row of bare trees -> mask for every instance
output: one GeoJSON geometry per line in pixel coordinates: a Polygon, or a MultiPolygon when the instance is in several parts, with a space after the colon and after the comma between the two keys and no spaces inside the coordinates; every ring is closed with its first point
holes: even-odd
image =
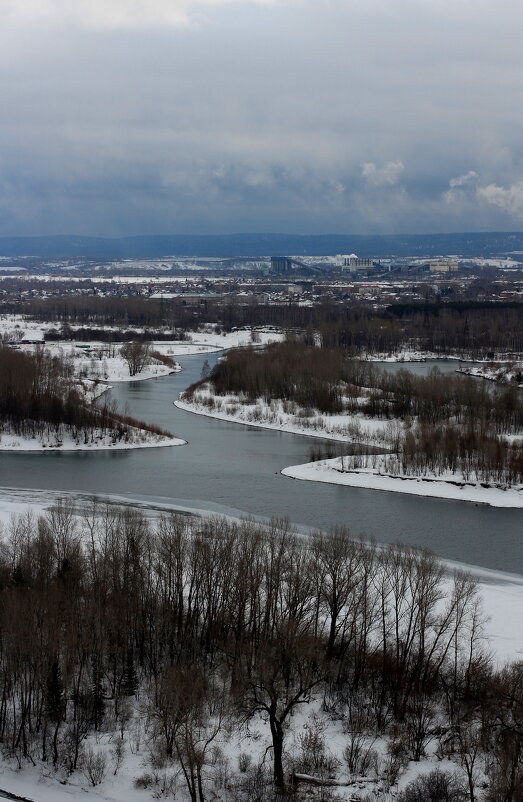
{"type": "MultiPolygon", "coordinates": [[[[268,404],[273,399],[295,402],[303,407],[314,408],[326,413],[337,413],[343,410],[343,398],[348,389],[340,384],[352,385],[358,380],[369,385],[369,374],[375,372],[371,364],[351,361],[340,351],[309,346],[295,340],[285,342],[272,344],[260,351],[252,347],[231,350],[214,367],[209,377],[216,393],[222,395],[232,393],[241,394],[251,401],[262,397],[268,404]]],[[[199,386],[200,382],[187,389],[188,397],[199,386]]]]}
{"type": "MultiPolygon", "coordinates": [[[[4,750],[20,760],[44,760],[69,773],[78,768],[87,734],[110,728],[124,735],[130,723],[133,696],[140,690],[149,750],[157,763],[179,766],[192,802],[204,802],[208,791],[210,756],[214,745],[234,722],[265,721],[275,784],[282,792],[288,785],[285,736],[294,711],[316,697],[343,718],[355,750],[361,734],[403,731],[408,755],[418,760],[434,735],[437,706],[444,733],[465,732],[482,720],[481,750],[493,749],[492,775],[498,783],[522,788],[521,674],[494,675],[482,647],[482,620],[474,585],[466,575],[445,576],[442,566],[428,553],[398,546],[380,548],[351,540],[343,528],[304,540],[279,521],[265,527],[248,521],[234,523],[221,519],[198,520],[171,514],[151,524],[136,510],[94,506],[79,518],[69,504],[61,504],[37,520],[27,516],[14,519],[6,531],[0,558],[0,742],[4,750]]],[[[496,799],[517,802],[513,791],[496,799]]]]}
{"type": "Polygon", "coordinates": [[[71,337],[70,325],[85,327],[85,333],[76,331],[74,336],[96,339],[100,336],[100,326],[111,328],[118,327],[148,329],[147,339],[160,339],[164,326],[175,332],[192,331],[204,323],[213,323],[227,331],[234,327],[273,325],[277,327],[309,331],[309,339],[318,333],[323,347],[340,349],[356,356],[362,353],[395,353],[412,346],[441,354],[453,353],[473,357],[523,352],[523,305],[517,302],[447,301],[436,303],[399,303],[378,310],[364,301],[353,299],[342,304],[325,296],[321,303],[311,307],[290,303],[265,305],[231,297],[223,301],[209,300],[197,306],[188,305],[181,299],[151,300],[143,296],[109,297],[69,295],[20,301],[5,302],[6,311],[27,314],[41,321],[54,322],[65,327],[62,334],[58,328],[55,336],[71,337]]]}

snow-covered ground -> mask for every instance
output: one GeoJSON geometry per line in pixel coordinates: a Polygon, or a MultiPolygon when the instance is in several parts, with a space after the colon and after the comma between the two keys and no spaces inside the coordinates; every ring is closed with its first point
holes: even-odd
{"type": "MultiPolygon", "coordinates": [[[[143,380],[164,376],[181,370],[181,366],[176,362],[173,368],[151,359],[141,372],[131,376],[127,362],[120,355],[121,344],[105,344],[99,341],[51,341],[45,343],[45,348],[52,355],[58,355],[72,359],[76,376],[106,382],[126,382],[143,380]]],[[[284,339],[284,333],[271,327],[250,328],[240,329],[226,333],[217,333],[214,325],[203,326],[200,331],[188,335],[187,339],[178,341],[156,341],[151,343],[151,350],[171,358],[199,354],[212,353],[231,348],[252,345],[261,346],[284,339]]],[[[2,315],[0,319],[0,340],[4,335],[14,340],[26,339],[37,342],[45,341],[46,332],[51,328],[53,324],[30,322],[20,315],[2,315]]],[[[37,346],[32,344],[18,346],[23,351],[33,351],[37,346]]],[[[100,327],[106,331],[117,330],[113,327],[100,327]]],[[[136,329],[136,333],[140,334],[142,330],[136,329]]],[[[80,326],[72,326],[73,331],[80,326]]],[[[95,324],[91,328],[99,328],[95,324]]]]}
{"type": "Polygon", "coordinates": [[[495,267],[499,268],[512,269],[521,267],[521,262],[520,260],[508,257],[503,258],[491,257],[473,257],[462,260],[468,264],[472,264],[481,267],[495,267]]]}
{"type": "MultiPolygon", "coordinates": [[[[103,356],[103,349],[97,350],[93,345],[93,354],[100,353],[101,357],[86,357],[81,351],[73,353],[75,372],[76,376],[86,376],[92,380],[97,379],[104,382],[130,382],[162,377],[180,371],[182,366],[176,364],[173,368],[153,359],[140,371],[131,376],[128,365],[124,359],[116,352],[115,356],[103,356]]],[[[71,350],[63,349],[65,355],[71,354],[71,350]]],[[[55,352],[57,348],[51,348],[51,353],[55,352]]]]}
{"type": "MultiPolygon", "coordinates": [[[[394,353],[386,352],[369,353],[369,354],[362,353],[359,358],[372,362],[404,363],[415,362],[440,361],[454,361],[460,363],[466,362],[467,363],[473,362],[480,366],[490,364],[492,361],[487,358],[472,357],[466,354],[457,355],[455,354],[444,354],[427,351],[422,351],[414,349],[402,349],[394,353]]],[[[513,363],[516,357],[521,357],[521,354],[498,354],[496,357],[496,363],[513,363]]],[[[463,369],[456,367],[456,372],[459,372],[472,375],[482,375],[475,373],[467,367],[463,369]]]]}
{"type": "Polygon", "coordinates": [[[482,487],[480,482],[464,481],[461,475],[448,472],[438,476],[409,477],[381,472],[379,467],[370,467],[351,469],[347,463],[350,458],[337,457],[285,468],[281,473],[288,477],[301,480],[322,482],[353,487],[404,493],[422,496],[464,501],[496,507],[523,507],[523,486],[507,488],[489,487],[482,487]],[[341,460],[345,461],[343,470],[341,460]]]}
{"type": "Polygon", "coordinates": [[[154,342],[154,349],[173,356],[216,351],[237,347],[256,345],[262,346],[274,342],[281,342],[285,337],[284,332],[268,327],[238,329],[227,333],[218,333],[210,326],[191,334],[188,340],[177,342],[154,342]]]}
{"type": "MultiPolygon", "coordinates": [[[[272,327],[241,328],[225,333],[217,333],[215,325],[209,324],[202,327],[199,331],[188,334],[187,339],[179,341],[159,341],[152,344],[153,349],[172,356],[200,353],[207,351],[212,352],[230,348],[257,344],[262,345],[283,340],[285,336],[283,332],[272,327]]],[[[0,339],[5,335],[15,339],[22,339],[44,341],[48,331],[57,327],[53,322],[45,323],[29,320],[20,315],[0,315],[0,339]]],[[[74,347],[76,343],[68,341],[46,342],[46,348],[66,347],[74,347]]],[[[117,327],[89,324],[89,328],[107,331],[118,331],[117,327]]],[[[77,345],[89,345],[94,350],[103,347],[100,341],[89,343],[83,341],[77,345]]],[[[132,330],[138,334],[143,333],[143,329],[137,328],[132,330]]],[[[73,331],[83,327],[79,325],[71,325],[73,331]]],[[[113,347],[118,351],[119,345],[113,347]]]]}
{"type": "Polygon", "coordinates": [[[356,414],[323,415],[319,410],[309,410],[306,415],[288,411],[288,406],[280,400],[274,400],[268,404],[261,398],[249,404],[236,395],[217,396],[211,393],[210,385],[206,384],[197,390],[190,401],[183,396],[174,402],[175,406],[186,411],[208,416],[231,422],[292,433],[345,442],[349,441],[379,446],[384,446],[402,423],[398,420],[381,421],[356,414]]]}
{"type": "MultiPolygon", "coordinates": [[[[175,406],[186,411],[235,423],[337,441],[354,443],[388,451],[395,449],[394,444],[401,439],[404,427],[400,419],[381,420],[354,413],[349,414],[323,415],[317,410],[308,410],[306,417],[301,409],[280,400],[273,400],[269,403],[260,398],[253,402],[249,402],[237,395],[218,396],[212,393],[211,385],[207,383],[198,388],[189,399],[182,393],[180,398],[174,401],[175,406]]],[[[523,507],[523,486],[487,485],[479,481],[464,479],[461,473],[444,472],[438,475],[428,473],[421,477],[403,475],[380,464],[381,457],[374,455],[372,468],[350,465],[347,458],[338,457],[285,468],[281,473],[291,478],[423,496],[464,501],[498,507],[523,507]]],[[[519,440],[520,436],[506,436],[506,439],[519,440]]]]}
{"type": "MultiPolygon", "coordinates": [[[[86,778],[78,771],[67,779],[67,784],[61,784],[48,766],[25,766],[20,772],[7,765],[0,769],[0,787],[36,802],[76,802],[80,800],[104,802],[142,802],[153,799],[174,799],[178,802],[190,802],[183,778],[174,766],[153,770],[148,763],[148,750],[144,743],[145,733],[133,722],[134,730],[126,733],[124,758],[116,776],[114,776],[114,741],[107,735],[92,736],[85,740],[84,749],[90,749],[95,753],[103,752],[108,758],[104,781],[95,788],[89,787],[86,778]],[[136,778],[156,779],[156,784],[145,788],[135,788],[136,778]]],[[[419,775],[428,773],[436,767],[443,771],[459,772],[457,765],[447,759],[439,759],[435,754],[436,740],[427,746],[427,757],[416,762],[410,760],[401,773],[396,787],[390,796],[383,793],[384,784],[371,769],[368,777],[354,778],[352,782],[342,753],[349,738],[341,720],[330,720],[322,710],[321,698],[314,698],[307,706],[295,708],[285,738],[286,753],[291,761],[299,766],[303,748],[303,737],[314,733],[325,745],[325,756],[336,768],[339,785],[331,789],[313,789],[303,783],[292,797],[301,800],[338,802],[353,802],[375,798],[373,791],[382,792],[377,799],[394,801],[397,792],[419,775]]],[[[238,770],[242,756],[248,756],[250,766],[255,767],[264,762],[269,775],[271,758],[265,753],[270,740],[267,724],[258,716],[250,724],[237,727],[233,733],[222,733],[215,744],[219,751],[219,757],[204,769],[204,776],[216,778],[219,789],[220,773],[226,772],[228,785],[233,785],[231,774],[235,772],[235,783],[239,785],[246,780],[246,774],[238,770]]],[[[383,773],[389,761],[387,753],[388,738],[366,737],[363,743],[374,751],[383,773]]],[[[211,791],[205,799],[230,799],[238,798],[226,793],[217,796],[211,791]]]]}
{"type": "Polygon", "coordinates": [[[20,339],[43,340],[45,337],[45,332],[54,326],[50,323],[42,323],[27,320],[23,315],[4,314],[0,316],[0,338],[7,336],[13,339],[20,339]]]}
{"type": "MultiPolygon", "coordinates": [[[[141,371],[131,376],[127,361],[120,354],[121,345],[109,345],[98,342],[53,342],[45,344],[45,349],[53,356],[58,356],[70,360],[73,366],[75,376],[84,382],[118,383],[139,381],[166,376],[180,371],[182,367],[173,357],[212,353],[225,349],[252,344],[250,332],[242,331],[222,335],[210,333],[198,335],[197,341],[154,341],[149,349],[172,359],[173,365],[167,365],[151,357],[141,371]]],[[[259,333],[260,344],[272,342],[274,338],[282,338],[280,334],[268,331],[259,333]]],[[[20,350],[31,352],[38,346],[32,344],[19,346],[20,350]]],[[[39,331],[34,331],[31,336],[26,335],[28,339],[39,339],[39,331]]],[[[109,387],[101,388],[97,385],[96,397],[109,387]]],[[[87,386],[85,395],[89,397],[87,386]]]]}

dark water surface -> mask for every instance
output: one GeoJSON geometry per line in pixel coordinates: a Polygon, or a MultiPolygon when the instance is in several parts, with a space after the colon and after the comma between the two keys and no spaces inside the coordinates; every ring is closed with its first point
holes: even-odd
{"type": "MultiPolygon", "coordinates": [[[[523,510],[499,509],[465,503],[293,480],[280,475],[281,468],[309,461],[309,451],[315,440],[311,438],[228,423],[178,410],[172,403],[184,388],[199,377],[205,356],[182,357],[184,371],[163,379],[117,385],[111,395],[134,416],[158,424],[188,441],[188,446],[87,453],[0,454],[0,486],[117,495],[158,504],[177,504],[189,508],[264,517],[283,516],[300,525],[326,528],[334,524],[348,524],[352,533],[385,542],[400,541],[429,547],[441,557],[474,565],[523,574],[523,510]]],[[[431,364],[423,363],[427,371],[431,364]]]]}

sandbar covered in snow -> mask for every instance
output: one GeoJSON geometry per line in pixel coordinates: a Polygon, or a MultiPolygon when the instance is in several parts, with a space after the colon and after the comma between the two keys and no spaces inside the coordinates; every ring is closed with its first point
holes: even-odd
{"type": "Polygon", "coordinates": [[[285,468],[281,474],[291,478],[376,490],[405,493],[414,495],[464,501],[496,507],[523,507],[523,486],[506,487],[484,486],[479,482],[465,481],[459,474],[444,473],[439,476],[403,476],[380,472],[379,468],[368,467],[351,469],[346,466],[342,470],[342,461],[347,458],[337,457],[285,468]]]}

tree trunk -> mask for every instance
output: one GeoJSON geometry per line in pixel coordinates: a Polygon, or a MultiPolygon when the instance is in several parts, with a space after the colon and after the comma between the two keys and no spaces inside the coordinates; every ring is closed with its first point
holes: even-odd
{"type": "Polygon", "coordinates": [[[274,776],[275,785],[281,792],[285,792],[285,783],[283,767],[283,729],[281,724],[275,717],[271,716],[270,719],[270,726],[273,744],[274,776]]]}

